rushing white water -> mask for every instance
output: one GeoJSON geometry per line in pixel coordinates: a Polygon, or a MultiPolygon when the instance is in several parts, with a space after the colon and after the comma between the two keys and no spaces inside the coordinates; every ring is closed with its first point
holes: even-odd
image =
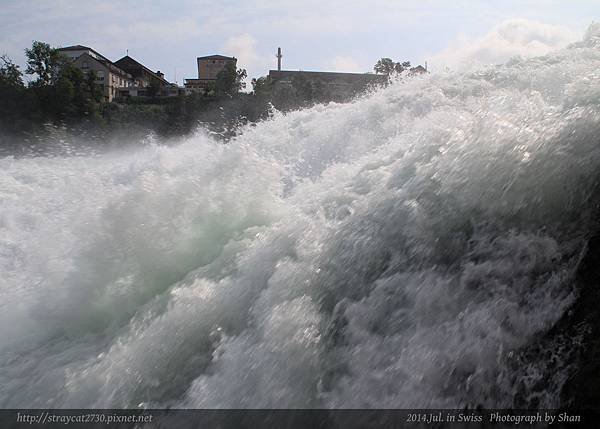
{"type": "MultiPolygon", "coordinates": [[[[543,58],[520,60],[476,74],[432,75],[403,81],[349,104],[321,106],[273,118],[248,129],[227,145],[200,134],[173,148],[156,145],[91,156],[0,158],[0,405],[4,407],[414,407],[511,406],[517,387],[543,369],[543,365],[517,371],[511,361],[521,349],[546,332],[575,299],[571,276],[591,228],[590,217],[600,164],[600,53],[597,30],[591,29],[583,42],[543,58]]],[[[561,375],[543,391],[542,404],[557,405],[561,375]]]]}

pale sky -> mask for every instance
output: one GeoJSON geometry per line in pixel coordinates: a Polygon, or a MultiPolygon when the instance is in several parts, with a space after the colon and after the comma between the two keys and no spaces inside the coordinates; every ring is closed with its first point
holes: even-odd
{"type": "Polygon", "coordinates": [[[125,55],[128,48],[130,55],[151,69],[164,71],[167,79],[181,84],[184,78],[197,78],[196,57],[215,53],[238,57],[238,67],[247,68],[249,77],[265,75],[276,66],[275,54],[278,46],[283,47],[283,69],[368,72],[379,58],[386,57],[418,64],[427,61],[431,70],[477,63],[500,63],[515,55],[540,55],[579,39],[589,24],[600,19],[600,0],[470,0],[374,0],[364,1],[342,0],[182,0],[160,1],[120,0],[0,0],[0,54],[6,53],[17,63],[24,64],[24,50],[34,40],[45,41],[56,47],[78,44],[89,46],[114,61],[125,55]]]}

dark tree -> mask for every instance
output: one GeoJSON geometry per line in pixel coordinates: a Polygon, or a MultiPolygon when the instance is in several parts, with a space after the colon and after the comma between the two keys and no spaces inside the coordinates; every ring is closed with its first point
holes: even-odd
{"type": "Polygon", "coordinates": [[[395,67],[395,63],[389,58],[385,57],[387,58],[382,58],[375,64],[374,69],[375,73],[380,74],[384,74],[388,75],[392,73],[393,72],[395,67]]]}
{"type": "Polygon", "coordinates": [[[34,101],[31,96],[27,91],[22,80],[22,74],[18,65],[14,64],[12,60],[5,55],[0,56],[0,152],[2,148],[3,133],[11,134],[31,129],[31,116],[35,114],[34,101]]]}
{"type": "Polygon", "coordinates": [[[255,96],[264,97],[268,97],[271,95],[273,83],[271,79],[267,76],[263,76],[258,78],[253,78],[251,82],[253,88],[253,92],[255,96]]]}
{"type": "Polygon", "coordinates": [[[408,61],[406,61],[401,63],[399,62],[395,63],[394,67],[394,71],[397,73],[401,73],[406,70],[410,69],[411,65],[412,64],[408,61]]]}
{"type": "Polygon", "coordinates": [[[390,75],[396,73],[401,73],[406,70],[410,68],[411,64],[407,61],[403,62],[395,62],[389,58],[382,58],[374,65],[374,70],[377,74],[381,74],[390,75]]]}
{"type": "Polygon", "coordinates": [[[86,84],[89,91],[90,97],[93,102],[97,103],[101,102],[103,98],[103,94],[102,87],[97,82],[97,76],[95,70],[89,70],[86,75],[86,84]]]}
{"type": "Polygon", "coordinates": [[[61,69],[57,80],[53,88],[56,93],[55,97],[65,103],[62,107],[55,103],[54,111],[62,111],[67,115],[71,117],[85,117],[95,112],[97,103],[102,99],[102,93],[96,82],[96,76],[94,71],[84,72],[70,63],[65,63],[61,69]]]}
{"type": "Polygon", "coordinates": [[[64,121],[71,122],[78,119],[89,117],[97,112],[97,106],[102,98],[101,88],[97,85],[95,72],[91,71],[85,73],[57,50],[45,43],[36,41],[32,43],[32,48],[26,50],[27,64],[28,62],[27,72],[36,75],[37,79],[30,84],[30,90],[34,95],[39,110],[45,118],[56,121],[64,121]]]}
{"type": "Polygon", "coordinates": [[[49,44],[42,42],[34,41],[31,48],[25,50],[27,61],[27,66],[26,73],[37,76],[37,79],[31,83],[34,86],[47,86],[53,83],[57,80],[61,66],[65,63],[65,59],[56,48],[52,48],[49,44]]]}
{"type": "Polygon", "coordinates": [[[161,90],[160,84],[156,79],[152,79],[148,87],[148,93],[150,97],[155,98],[160,92],[160,88],[161,90]]]}
{"type": "Polygon", "coordinates": [[[17,87],[23,87],[22,73],[17,65],[6,55],[2,55],[0,58],[0,85],[4,86],[17,87]]]}
{"type": "Polygon", "coordinates": [[[217,75],[215,90],[217,95],[225,95],[232,96],[238,93],[246,87],[245,81],[247,74],[245,69],[236,69],[234,63],[229,62],[217,75]]]}

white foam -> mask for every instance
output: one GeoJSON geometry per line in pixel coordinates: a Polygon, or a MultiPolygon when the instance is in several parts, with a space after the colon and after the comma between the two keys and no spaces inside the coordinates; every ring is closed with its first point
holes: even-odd
{"type": "MultiPolygon", "coordinates": [[[[94,156],[0,159],[0,407],[114,407],[137,406],[247,407],[458,407],[473,404],[500,407],[512,404],[516,381],[509,364],[512,354],[549,329],[573,300],[571,273],[590,227],[589,218],[600,159],[600,78],[600,56],[591,33],[584,42],[539,59],[522,60],[474,74],[431,75],[401,82],[346,105],[330,104],[275,117],[248,129],[226,146],[201,133],[175,147],[149,146],[94,156]]],[[[551,406],[559,391],[546,395],[551,406]]]]}

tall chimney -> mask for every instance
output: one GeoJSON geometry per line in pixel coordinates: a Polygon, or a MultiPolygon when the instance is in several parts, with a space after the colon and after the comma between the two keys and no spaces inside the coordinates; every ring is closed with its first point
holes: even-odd
{"type": "Polygon", "coordinates": [[[281,60],[282,56],[281,52],[281,48],[279,46],[277,53],[278,64],[277,69],[279,71],[281,71],[281,60]]]}

